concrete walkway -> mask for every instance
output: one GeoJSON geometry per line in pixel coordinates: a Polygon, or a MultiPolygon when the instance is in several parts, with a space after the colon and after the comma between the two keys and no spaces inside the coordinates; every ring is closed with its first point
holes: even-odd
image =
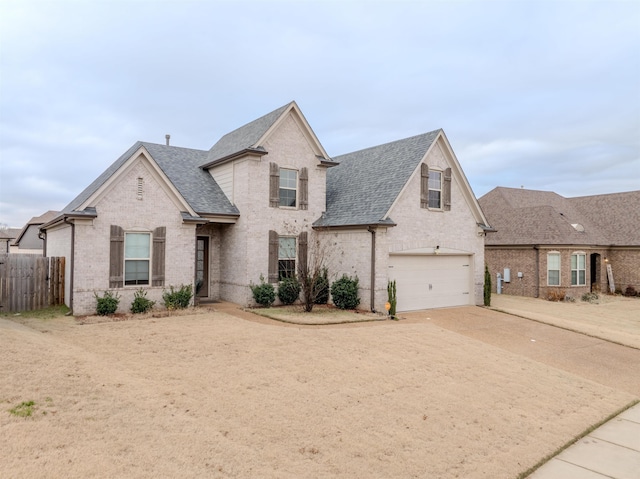
{"type": "Polygon", "coordinates": [[[533,479],[603,479],[607,478],[622,479],[640,479],[640,404],[637,404],[592,432],[542,466],[528,478],[533,479]]]}

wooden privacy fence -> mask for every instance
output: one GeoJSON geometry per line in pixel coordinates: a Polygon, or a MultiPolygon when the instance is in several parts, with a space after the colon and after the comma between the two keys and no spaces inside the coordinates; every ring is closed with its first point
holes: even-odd
{"type": "Polygon", "coordinates": [[[65,275],[65,257],[44,257],[36,255],[20,254],[0,254],[0,312],[14,312],[34,310],[64,303],[65,275]]]}

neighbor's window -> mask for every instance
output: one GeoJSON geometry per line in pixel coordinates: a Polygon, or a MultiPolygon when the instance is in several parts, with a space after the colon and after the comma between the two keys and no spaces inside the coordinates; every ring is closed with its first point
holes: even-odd
{"type": "Polygon", "coordinates": [[[430,170],[429,172],[428,187],[428,207],[438,209],[442,207],[442,172],[438,171],[430,170]]]}
{"type": "Polygon", "coordinates": [[[571,255],[571,285],[578,286],[582,286],[586,285],[586,255],[583,253],[575,253],[571,255]]]}
{"type": "Polygon", "coordinates": [[[296,256],[296,237],[279,237],[278,258],[278,280],[280,281],[286,278],[290,278],[295,276],[296,256]]]}
{"type": "Polygon", "coordinates": [[[150,260],[150,249],[151,233],[125,233],[125,285],[149,285],[150,260]]]}
{"type": "Polygon", "coordinates": [[[279,206],[290,207],[296,207],[297,193],[297,176],[298,174],[296,170],[280,169],[279,186],[279,206]]]}
{"type": "Polygon", "coordinates": [[[549,253],[547,256],[547,265],[548,279],[547,284],[550,286],[560,286],[560,253],[549,253]]]}

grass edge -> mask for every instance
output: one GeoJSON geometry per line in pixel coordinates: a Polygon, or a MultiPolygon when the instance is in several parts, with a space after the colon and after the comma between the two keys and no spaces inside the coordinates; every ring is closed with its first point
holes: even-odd
{"type": "Polygon", "coordinates": [[[545,456],[535,464],[523,472],[517,475],[515,479],[525,479],[549,461],[601,426],[629,409],[640,403],[640,399],[633,399],[631,402],[607,416],[602,420],[594,424],[553,452],[545,456]]]}

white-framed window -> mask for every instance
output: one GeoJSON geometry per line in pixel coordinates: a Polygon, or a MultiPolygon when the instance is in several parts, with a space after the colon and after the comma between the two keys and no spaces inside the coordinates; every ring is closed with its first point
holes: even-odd
{"type": "Polygon", "coordinates": [[[582,252],[576,252],[571,255],[571,286],[582,286],[586,285],[586,254],[582,252]]]}
{"type": "Polygon", "coordinates": [[[126,232],[124,240],[124,285],[150,285],[151,233],[131,232],[126,232]]]}
{"type": "Polygon", "coordinates": [[[279,206],[284,207],[297,207],[297,195],[298,173],[296,170],[287,169],[281,168],[279,175],[279,206]]]}
{"type": "Polygon", "coordinates": [[[560,252],[551,252],[547,254],[547,284],[550,286],[560,286],[560,252]]]}
{"type": "Polygon", "coordinates": [[[280,281],[286,278],[290,278],[295,276],[296,260],[296,238],[292,237],[282,236],[278,238],[278,280],[280,281]]]}
{"type": "Polygon", "coordinates": [[[428,187],[428,208],[441,209],[442,207],[442,172],[435,170],[429,170],[428,187]]]}

